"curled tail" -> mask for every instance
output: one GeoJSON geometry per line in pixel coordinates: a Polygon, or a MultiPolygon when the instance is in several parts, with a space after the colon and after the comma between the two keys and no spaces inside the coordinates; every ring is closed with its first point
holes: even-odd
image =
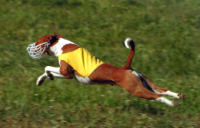
{"type": "Polygon", "coordinates": [[[127,38],[124,43],[126,47],[126,48],[131,49],[127,60],[126,65],[122,68],[127,69],[133,69],[131,67],[132,59],[134,55],[135,51],[135,45],[132,39],[131,38],[127,38]]]}
{"type": "Polygon", "coordinates": [[[130,69],[134,71],[137,75],[145,88],[147,88],[149,91],[154,92],[154,91],[149,85],[146,80],[142,77],[142,74],[138,72],[133,70],[131,67],[132,59],[134,55],[135,51],[135,45],[132,39],[131,38],[127,38],[124,43],[126,47],[126,48],[131,49],[127,60],[126,65],[122,68],[126,69],[130,69]]]}

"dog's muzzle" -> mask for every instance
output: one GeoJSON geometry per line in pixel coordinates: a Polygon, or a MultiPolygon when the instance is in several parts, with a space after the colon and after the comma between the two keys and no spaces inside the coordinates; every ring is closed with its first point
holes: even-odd
{"type": "Polygon", "coordinates": [[[35,45],[35,43],[28,45],[27,50],[30,56],[34,59],[39,59],[43,57],[44,53],[44,52],[48,47],[48,42],[44,42],[44,43],[37,45],[35,45]],[[43,48],[42,46],[43,44],[43,48]]]}

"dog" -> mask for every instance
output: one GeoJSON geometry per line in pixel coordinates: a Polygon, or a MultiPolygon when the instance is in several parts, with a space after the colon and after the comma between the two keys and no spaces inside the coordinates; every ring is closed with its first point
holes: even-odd
{"type": "Polygon", "coordinates": [[[57,78],[73,79],[74,78],[81,83],[85,84],[94,83],[117,85],[121,87],[128,92],[135,96],[146,99],[159,101],[173,107],[181,105],[179,103],[171,101],[163,96],[166,95],[174,97],[178,99],[184,99],[185,95],[184,94],[172,92],[166,88],[160,88],[145,76],[141,73],[136,71],[131,68],[132,59],[134,55],[135,51],[135,44],[131,38],[127,38],[124,43],[126,47],[130,49],[130,52],[126,63],[124,67],[118,67],[105,63],[98,59],[85,49],[82,47],[68,40],[64,39],[64,35],[57,35],[53,24],[54,30],[54,34],[45,35],[40,38],[34,43],[28,46],[27,50],[30,56],[35,59],[40,59],[45,54],[49,55],[53,55],[58,57],[60,67],[56,67],[48,66],[45,67],[45,73],[38,77],[36,84],[39,86],[43,83],[46,78],[52,80],[56,77],[57,78]]]}

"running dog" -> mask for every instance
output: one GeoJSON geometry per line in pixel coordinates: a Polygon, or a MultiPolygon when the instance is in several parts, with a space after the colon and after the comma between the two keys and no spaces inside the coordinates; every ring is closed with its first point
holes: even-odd
{"type": "Polygon", "coordinates": [[[43,83],[46,78],[47,78],[53,81],[54,77],[61,78],[72,79],[74,78],[81,83],[85,84],[94,83],[107,84],[114,85],[118,85],[133,95],[142,98],[159,101],[166,104],[170,106],[177,106],[181,104],[171,101],[162,96],[166,95],[174,97],[178,99],[184,99],[185,95],[180,93],[176,93],[172,92],[166,88],[160,88],[141,73],[136,71],[131,68],[132,59],[134,55],[135,51],[135,45],[132,39],[128,38],[124,42],[126,47],[130,49],[130,53],[128,57],[127,61],[124,67],[118,67],[105,63],[94,56],[84,48],[70,41],[63,38],[65,36],[56,34],[54,24],[53,26],[54,30],[54,34],[45,35],[40,38],[34,43],[28,46],[27,50],[30,56],[34,59],[40,59],[44,54],[53,55],[58,57],[60,67],[56,67],[48,66],[45,67],[45,73],[40,76],[37,80],[36,84],[39,86],[43,83]]]}

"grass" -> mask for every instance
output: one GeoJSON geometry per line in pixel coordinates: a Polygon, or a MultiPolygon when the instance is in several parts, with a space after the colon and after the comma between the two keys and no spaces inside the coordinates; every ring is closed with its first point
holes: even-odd
{"type": "MultiPolygon", "coordinates": [[[[1,38],[0,52],[1,56],[0,61],[0,126],[5,128],[12,127],[32,127],[34,128],[41,127],[137,127],[200,127],[200,118],[199,114],[200,110],[199,96],[200,46],[200,2],[195,0],[146,0],[142,1],[136,0],[66,0],[12,0],[12,1],[0,0],[0,13],[1,17],[0,28],[0,40],[1,38]],[[43,73],[45,66],[58,66],[57,58],[47,56],[39,60],[33,60],[26,51],[28,44],[35,42],[38,38],[44,35],[53,33],[52,22],[56,25],[57,33],[65,35],[65,38],[70,40],[82,46],[87,49],[93,54],[105,62],[117,66],[124,66],[129,52],[122,44],[126,37],[130,37],[135,41],[136,47],[136,54],[134,58],[132,67],[146,75],[161,87],[165,87],[175,92],[180,92],[186,94],[186,99],[180,102],[181,106],[174,108],[169,107],[161,103],[140,99],[129,94],[118,86],[102,85],[83,85],[74,80],[69,80],[55,79],[54,81],[46,80],[44,84],[40,87],[35,87],[36,78],[43,73]]],[[[177,101],[177,99],[167,98],[177,101]]]]}

